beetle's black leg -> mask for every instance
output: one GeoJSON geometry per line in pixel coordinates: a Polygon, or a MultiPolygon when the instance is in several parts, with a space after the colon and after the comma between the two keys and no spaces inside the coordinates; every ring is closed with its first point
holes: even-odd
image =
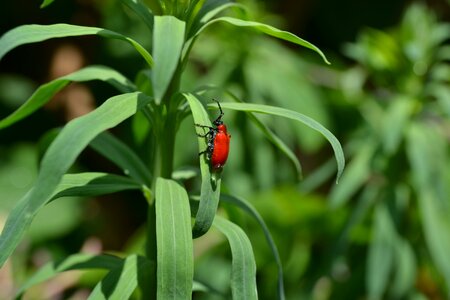
{"type": "Polygon", "coordinates": [[[210,130],[214,130],[214,128],[210,126],[203,125],[199,124],[195,124],[195,126],[203,128],[206,128],[210,130]]]}

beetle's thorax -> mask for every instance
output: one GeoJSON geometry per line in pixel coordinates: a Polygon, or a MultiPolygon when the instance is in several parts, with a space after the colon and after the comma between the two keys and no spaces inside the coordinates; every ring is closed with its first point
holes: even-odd
{"type": "Polygon", "coordinates": [[[218,125],[217,128],[218,132],[225,133],[226,135],[227,131],[226,125],[222,124],[218,125]]]}

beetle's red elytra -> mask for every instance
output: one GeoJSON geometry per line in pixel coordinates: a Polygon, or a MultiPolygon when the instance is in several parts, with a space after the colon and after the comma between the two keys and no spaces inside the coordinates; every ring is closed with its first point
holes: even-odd
{"type": "Polygon", "coordinates": [[[206,150],[199,153],[199,155],[206,154],[211,166],[214,170],[218,170],[222,168],[225,164],[227,160],[229,152],[229,147],[231,136],[227,131],[227,128],[225,124],[223,124],[222,118],[224,114],[221,107],[219,101],[212,99],[217,103],[220,110],[220,114],[217,118],[213,123],[215,127],[208,126],[199,124],[194,124],[198,127],[210,130],[205,134],[197,134],[198,136],[207,138],[207,146],[206,150]]]}

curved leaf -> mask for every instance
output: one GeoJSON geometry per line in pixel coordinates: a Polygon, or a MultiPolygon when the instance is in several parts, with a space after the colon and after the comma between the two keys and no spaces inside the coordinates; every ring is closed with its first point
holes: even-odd
{"type": "Polygon", "coordinates": [[[46,281],[62,272],[72,270],[97,269],[106,269],[111,270],[122,264],[122,259],[118,257],[110,255],[102,255],[80,254],[75,254],[56,262],[51,262],[42,267],[25,282],[16,293],[16,298],[20,298],[21,296],[26,290],[35,285],[46,281]]]}
{"type": "Polygon", "coordinates": [[[153,60],[150,54],[139,43],[132,39],[119,33],[108,30],[102,28],[81,26],[76,25],[64,24],[40,25],[32,24],[34,25],[23,25],[15,28],[5,33],[0,39],[0,61],[6,53],[18,46],[31,43],[39,42],[54,38],[59,38],[73,36],[96,35],[108,38],[117,39],[125,41],[132,45],[141,55],[146,61],[151,68],[153,65],[153,60]]]}
{"type": "Polygon", "coordinates": [[[141,184],[129,178],[121,176],[104,173],[94,173],[88,172],[86,173],[65,174],[56,189],[52,200],[62,197],[83,196],[85,197],[101,195],[113,193],[125,190],[138,190],[142,188],[141,184]]]}
{"type": "Polygon", "coordinates": [[[248,238],[242,229],[235,224],[219,216],[217,216],[214,221],[214,226],[225,235],[229,242],[232,253],[231,287],[233,299],[258,299],[256,284],[256,265],[251,244],[248,238]]]}
{"type": "Polygon", "coordinates": [[[172,79],[180,60],[181,51],[184,43],[185,23],[172,16],[156,16],[154,21],[153,44],[153,54],[155,61],[155,66],[152,75],[152,80],[154,91],[155,100],[160,103],[172,79]]]}
{"type": "Polygon", "coordinates": [[[219,17],[208,22],[196,32],[196,35],[200,34],[204,29],[213,24],[219,22],[224,22],[240,27],[247,27],[276,38],[290,42],[310,49],[318,53],[327,64],[330,64],[326,57],[320,49],[314,45],[307,41],[291,33],[286,31],[280,30],[272,26],[257,22],[244,20],[230,17],[219,17]]]}
{"type": "Polygon", "coordinates": [[[193,22],[193,26],[189,32],[189,37],[196,34],[199,29],[205,24],[221,12],[229,8],[234,7],[238,7],[244,9],[246,8],[242,4],[234,2],[227,0],[209,0],[204,3],[196,16],[193,22]]]}
{"type": "MultiPolygon", "coordinates": [[[[302,177],[302,168],[300,163],[297,157],[283,141],[267,126],[261,121],[252,113],[247,113],[253,123],[263,132],[267,139],[289,158],[294,165],[296,172],[300,180],[302,177]]],[[[239,103],[242,103],[242,101],[230,92],[226,93],[239,103]]]]}
{"type": "MultiPolygon", "coordinates": [[[[336,138],[330,131],[314,120],[309,117],[297,112],[278,107],[257,104],[243,103],[228,103],[221,103],[222,108],[226,108],[234,110],[241,111],[260,113],[268,114],[283,117],[294,120],[300,122],[322,134],[330,143],[334,151],[335,156],[337,163],[338,169],[336,183],[341,175],[345,166],[345,160],[343,151],[341,146],[339,142],[336,138]]],[[[210,106],[214,107],[213,105],[210,106]]]]}
{"type": "Polygon", "coordinates": [[[262,230],[276,262],[278,269],[278,299],[285,299],[284,285],[283,274],[283,270],[281,261],[277,247],[268,228],[263,219],[256,209],[247,201],[241,198],[229,195],[225,195],[221,194],[221,200],[226,202],[231,203],[239,207],[254,218],[259,224],[262,230]]]}
{"type": "Polygon", "coordinates": [[[136,255],[132,255],[124,259],[121,264],[110,271],[96,286],[90,295],[88,299],[92,300],[103,299],[117,300],[130,299],[130,297],[134,291],[138,286],[140,282],[139,274],[147,269],[154,268],[153,263],[143,257],[136,255]]]}
{"type": "Polygon", "coordinates": [[[155,198],[156,214],[157,259],[157,294],[159,299],[190,299],[192,295],[193,277],[193,271],[194,267],[193,258],[193,248],[189,200],[186,190],[174,181],[157,177],[155,198]]]}
{"type": "MultiPolygon", "coordinates": [[[[193,230],[193,236],[196,238],[206,233],[212,225],[217,209],[219,201],[221,180],[220,173],[211,173],[209,162],[203,154],[200,158],[200,169],[202,178],[200,202],[198,210],[195,219],[193,230]]],[[[210,121],[207,113],[199,100],[194,95],[186,93],[184,96],[188,101],[192,112],[194,123],[211,126],[211,121],[210,121]]],[[[207,146],[205,139],[201,137],[198,138],[199,148],[199,152],[204,151],[207,146]]]]}
{"type": "Polygon", "coordinates": [[[136,90],[136,86],[120,73],[106,66],[89,66],[40,86],[26,102],[10,115],[0,121],[0,129],[9,126],[26,117],[44,105],[58,92],[71,82],[79,82],[95,80],[99,80],[107,82],[115,87],[122,92],[132,92],[136,90]]]}
{"type": "Polygon", "coordinates": [[[137,14],[150,30],[154,29],[153,28],[154,19],[153,15],[151,11],[146,5],[142,3],[138,0],[121,0],[121,2],[137,14]]]}
{"type": "Polygon", "coordinates": [[[150,172],[143,162],[131,148],[108,132],[104,132],[95,138],[90,144],[91,147],[122,169],[126,175],[132,177],[140,183],[151,187],[151,178],[152,176],[150,172]]]}
{"type": "Polygon", "coordinates": [[[34,216],[43,205],[49,201],[65,173],[73,163],[78,155],[88,144],[88,143],[100,133],[110,128],[115,126],[135,113],[140,108],[149,103],[150,98],[140,93],[130,93],[112,97],[95,110],[83,116],[73,120],[66,125],[48,149],[42,160],[39,174],[34,186],[19,202],[9,215],[0,237],[0,266],[2,266],[6,260],[13,251],[20,241],[25,231],[32,221],[34,216]]]}

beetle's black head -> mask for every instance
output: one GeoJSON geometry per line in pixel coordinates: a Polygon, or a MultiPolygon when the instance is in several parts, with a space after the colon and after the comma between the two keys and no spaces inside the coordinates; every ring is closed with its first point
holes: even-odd
{"type": "Polygon", "coordinates": [[[222,122],[221,117],[220,117],[214,121],[213,122],[214,125],[217,126],[222,125],[223,124],[223,120],[222,122]]]}

